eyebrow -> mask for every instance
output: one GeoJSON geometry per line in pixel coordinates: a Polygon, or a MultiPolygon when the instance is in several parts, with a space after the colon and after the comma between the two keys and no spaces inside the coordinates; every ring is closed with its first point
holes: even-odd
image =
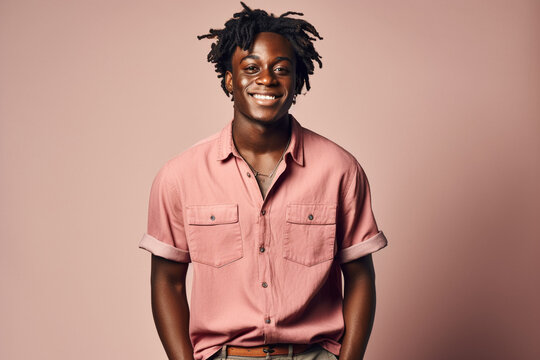
{"type": "Polygon", "coordinates": [[[277,57],[276,60],[283,61],[289,61],[292,65],[293,61],[288,57],[283,57],[279,56],[281,57],[277,57]]]}
{"type": "Polygon", "coordinates": [[[250,54],[251,55],[248,55],[244,57],[239,61],[242,62],[247,59],[256,59],[256,60],[260,59],[259,56],[250,54]]]}
{"type": "MultiPolygon", "coordinates": [[[[250,54],[241,59],[240,62],[240,63],[247,59],[251,59],[260,60],[260,58],[258,55],[250,54]]],[[[293,62],[289,57],[279,56],[274,60],[281,61],[288,61],[292,64],[293,62]]]]}

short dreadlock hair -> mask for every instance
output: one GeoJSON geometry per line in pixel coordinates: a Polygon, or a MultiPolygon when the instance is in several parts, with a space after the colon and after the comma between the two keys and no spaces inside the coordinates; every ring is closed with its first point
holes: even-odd
{"type": "Polygon", "coordinates": [[[208,34],[197,36],[199,40],[206,38],[218,38],[212,45],[207,57],[208,62],[215,64],[215,70],[218,74],[218,78],[222,78],[221,86],[228,97],[230,94],[225,85],[225,71],[232,71],[232,56],[237,47],[247,51],[252,45],[255,37],[259,32],[274,32],[286,38],[291,44],[296,56],[296,79],[295,94],[301,94],[304,83],[308,92],[310,88],[309,77],[314,71],[314,61],[318,63],[320,69],[322,66],[321,57],[314,48],[313,42],[317,39],[323,39],[312,24],[304,20],[288,16],[295,15],[303,16],[303,13],[288,11],[277,17],[263,10],[257,9],[252,10],[244,3],[240,2],[243,8],[241,12],[235,13],[232,18],[227,21],[224,29],[210,29],[208,34]]]}

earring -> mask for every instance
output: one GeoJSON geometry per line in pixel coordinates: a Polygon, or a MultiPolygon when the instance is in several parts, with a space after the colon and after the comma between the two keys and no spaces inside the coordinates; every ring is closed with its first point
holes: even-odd
{"type": "Polygon", "coordinates": [[[293,104],[296,104],[296,99],[297,95],[295,93],[293,96],[293,101],[292,99],[293,104]]]}

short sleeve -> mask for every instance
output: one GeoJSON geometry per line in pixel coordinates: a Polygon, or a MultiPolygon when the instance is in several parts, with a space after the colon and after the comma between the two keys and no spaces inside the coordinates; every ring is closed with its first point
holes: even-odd
{"type": "Polygon", "coordinates": [[[345,192],[341,199],[339,210],[338,231],[338,252],[336,256],[339,263],[345,263],[359,258],[379,250],[387,246],[387,240],[382,231],[379,231],[372,209],[370,187],[365,173],[359,163],[355,161],[355,165],[349,174],[347,184],[344,188],[345,192]]]}
{"type": "Polygon", "coordinates": [[[185,234],[181,199],[176,180],[168,162],[159,171],[153,181],[150,192],[147,229],[139,243],[139,247],[148,251],[155,255],[178,262],[191,262],[185,234]]]}

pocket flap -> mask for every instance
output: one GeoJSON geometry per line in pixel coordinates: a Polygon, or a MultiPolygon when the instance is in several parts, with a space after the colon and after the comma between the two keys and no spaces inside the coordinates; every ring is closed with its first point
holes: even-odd
{"type": "Polygon", "coordinates": [[[322,204],[287,204],[286,221],[291,223],[306,224],[336,224],[336,205],[322,204]]]}
{"type": "Polygon", "coordinates": [[[213,225],[234,223],[238,222],[238,204],[225,204],[223,205],[195,205],[186,207],[186,212],[188,224],[193,225],[213,225]]]}

